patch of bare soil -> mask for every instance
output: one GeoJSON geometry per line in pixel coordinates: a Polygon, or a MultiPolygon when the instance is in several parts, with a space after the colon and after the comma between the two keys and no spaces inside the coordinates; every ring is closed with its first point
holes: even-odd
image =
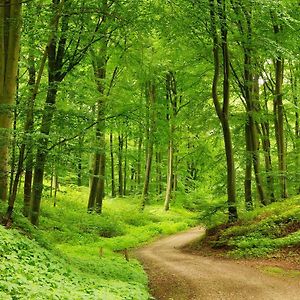
{"type": "Polygon", "coordinates": [[[211,253],[187,252],[181,248],[204,235],[204,229],[199,228],[195,228],[186,232],[177,234],[157,241],[136,251],[135,256],[142,262],[149,277],[151,292],[155,299],[160,300],[194,300],[198,299],[205,300],[212,300],[216,299],[229,300],[251,299],[260,300],[300,300],[300,277],[294,278],[286,276],[274,276],[265,272],[258,268],[257,261],[238,261],[222,258],[220,254],[217,258],[211,253]]]}

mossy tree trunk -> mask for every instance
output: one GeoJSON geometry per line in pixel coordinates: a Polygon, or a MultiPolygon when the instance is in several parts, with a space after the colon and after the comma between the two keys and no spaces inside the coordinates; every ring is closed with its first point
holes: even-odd
{"type": "Polygon", "coordinates": [[[22,2],[15,0],[1,0],[0,5],[0,198],[3,202],[7,200],[9,169],[9,157],[10,135],[14,106],[17,81],[17,75],[19,54],[20,42],[21,10],[22,2]]]}

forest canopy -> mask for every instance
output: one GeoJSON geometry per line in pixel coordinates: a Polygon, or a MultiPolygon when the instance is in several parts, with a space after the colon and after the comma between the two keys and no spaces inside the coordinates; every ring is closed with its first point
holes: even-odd
{"type": "Polygon", "coordinates": [[[105,197],[136,195],[140,198],[140,210],[151,203],[159,202],[166,211],[174,204],[209,215],[220,214],[230,222],[237,220],[240,211],[251,210],[299,193],[300,134],[299,127],[299,1],[272,0],[268,1],[255,0],[151,1],[79,1],[63,0],[22,2],[11,0],[1,1],[0,8],[0,195],[3,206],[7,206],[6,221],[10,221],[18,193],[23,204],[23,213],[34,225],[38,224],[43,198],[57,194],[60,185],[89,186],[90,191],[85,200],[88,212],[101,213],[105,197]]]}

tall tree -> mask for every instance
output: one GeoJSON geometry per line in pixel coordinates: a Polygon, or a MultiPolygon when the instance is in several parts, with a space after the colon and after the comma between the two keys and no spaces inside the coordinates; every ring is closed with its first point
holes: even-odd
{"type": "Polygon", "coordinates": [[[168,144],[168,162],[167,181],[165,201],[164,208],[167,212],[169,210],[172,193],[172,190],[175,184],[174,179],[175,176],[174,171],[174,154],[175,150],[174,139],[176,117],[178,110],[177,103],[178,99],[177,92],[177,86],[176,79],[174,73],[170,71],[166,76],[166,90],[167,112],[167,117],[169,129],[168,144]]]}
{"type": "Polygon", "coordinates": [[[211,27],[211,31],[213,43],[214,71],[214,75],[212,87],[212,96],[216,112],[222,126],[225,148],[227,168],[227,192],[228,214],[229,222],[235,221],[238,217],[236,202],[236,179],[234,157],[232,143],[231,133],[229,121],[230,84],[229,80],[230,72],[230,66],[228,44],[228,30],[226,12],[226,0],[217,0],[217,4],[215,0],[209,0],[210,6],[211,27]],[[218,89],[221,65],[220,58],[219,49],[223,50],[222,51],[223,85],[223,101],[221,105],[218,93],[218,89]],[[217,28],[217,24],[219,24],[220,34],[220,39],[217,28]],[[217,20],[217,14],[219,17],[219,23],[217,20]]]}
{"type": "Polygon", "coordinates": [[[143,210],[148,201],[149,197],[149,188],[151,177],[151,172],[153,155],[154,143],[155,120],[155,108],[156,92],[156,88],[155,83],[151,81],[147,81],[146,86],[146,102],[148,114],[148,125],[146,129],[147,136],[146,153],[146,162],[144,182],[142,198],[141,207],[142,211],[143,210]]]}
{"type": "MultiPolygon", "coordinates": [[[[282,198],[288,198],[286,171],[287,173],[286,156],[285,134],[284,129],[284,120],[283,93],[284,65],[284,59],[280,51],[277,51],[274,63],[275,73],[275,85],[273,105],[274,118],[275,130],[275,134],[277,143],[278,161],[279,176],[280,188],[280,193],[282,198]]],[[[275,36],[276,41],[279,42],[278,34],[279,36],[282,31],[282,27],[279,23],[278,17],[273,13],[271,13],[273,24],[273,28],[275,36]]]]}
{"type": "Polygon", "coordinates": [[[97,115],[96,136],[97,149],[94,155],[94,167],[92,180],[89,198],[88,206],[88,210],[91,211],[95,209],[100,214],[102,210],[102,204],[105,193],[104,189],[105,185],[105,162],[106,158],[105,153],[105,108],[106,103],[105,102],[105,81],[106,77],[107,55],[107,41],[104,34],[104,39],[101,43],[101,47],[99,47],[96,54],[93,50],[92,54],[93,68],[99,94],[98,99],[96,106],[97,115]]]}
{"type": "Polygon", "coordinates": [[[17,74],[19,54],[20,42],[21,9],[22,5],[22,1],[12,0],[1,0],[0,3],[0,199],[4,201],[7,199],[8,180],[9,172],[8,166],[9,156],[10,132],[11,127],[17,80],[17,74]]]}
{"type": "Polygon", "coordinates": [[[38,223],[43,186],[44,172],[48,150],[49,136],[54,115],[56,108],[56,101],[59,87],[65,78],[82,60],[92,44],[95,42],[97,33],[102,22],[102,16],[95,16],[97,24],[93,28],[93,32],[86,42],[81,33],[84,31],[85,23],[84,15],[85,7],[84,3],[80,6],[78,12],[74,14],[69,13],[74,9],[78,8],[71,2],[67,0],[52,0],[52,13],[60,17],[52,19],[51,29],[52,35],[47,49],[48,61],[48,86],[46,99],[43,111],[39,138],[38,138],[33,181],[32,191],[31,223],[35,225],[38,223]],[[79,18],[74,20],[73,18],[79,18]]]}

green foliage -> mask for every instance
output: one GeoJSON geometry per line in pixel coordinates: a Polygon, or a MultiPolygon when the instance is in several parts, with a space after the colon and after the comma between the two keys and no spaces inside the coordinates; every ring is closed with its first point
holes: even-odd
{"type": "Polygon", "coordinates": [[[217,248],[223,248],[230,249],[229,254],[235,257],[258,257],[267,255],[281,249],[288,248],[299,247],[300,243],[300,201],[299,196],[291,199],[276,203],[264,208],[258,209],[252,212],[248,212],[244,214],[240,222],[236,225],[223,227],[216,227],[209,230],[207,239],[212,247],[217,248]]]}
{"type": "Polygon", "coordinates": [[[63,193],[59,193],[57,206],[53,208],[53,203],[51,198],[46,199],[40,222],[39,230],[33,227],[18,211],[18,206],[14,218],[13,230],[0,229],[0,299],[71,299],[109,299],[113,300],[122,299],[148,299],[147,278],[141,266],[135,259],[131,258],[129,262],[125,260],[123,251],[142,245],[161,235],[171,234],[189,227],[195,224],[195,215],[179,208],[167,213],[163,211],[161,206],[149,206],[145,212],[138,212],[139,199],[108,199],[104,206],[104,213],[100,215],[86,213],[86,200],[88,189],[83,187],[79,189],[62,187],[63,193]]]}
{"type": "Polygon", "coordinates": [[[84,273],[72,266],[65,260],[56,256],[51,252],[46,250],[34,241],[28,239],[15,230],[6,230],[0,226],[0,271],[0,289],[2,294],[1,299],[71,299],[110,299],[147,299],[147,293],[144,286],[138,282],[124,282],[119,279],[113,280],[108,278],[100,277],[96,278],[93,274],[84,273]],[[124,298],[124,294],[128,296],[124,298]]]}

